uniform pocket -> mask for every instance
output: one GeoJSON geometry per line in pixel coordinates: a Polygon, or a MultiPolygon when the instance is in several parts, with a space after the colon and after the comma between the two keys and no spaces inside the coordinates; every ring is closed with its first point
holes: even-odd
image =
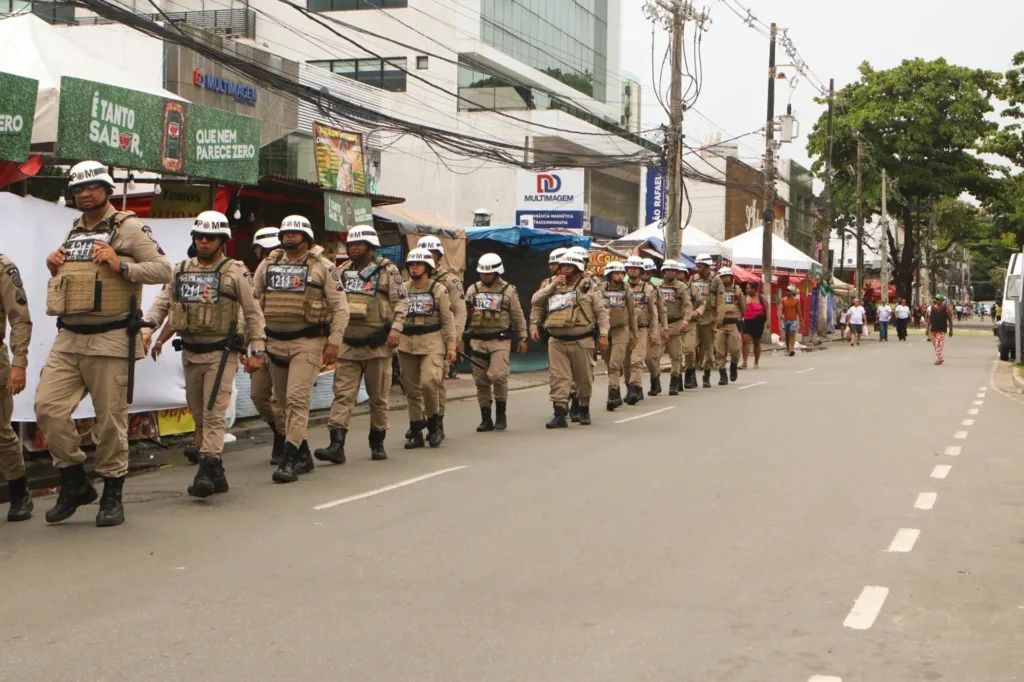
{"type": "Polygon", "coordinates": [[[128,379],[127,374],[118,374],[113,377],[115,383],[118,388],[118,392],[122,406],[127,404],[127,391],[128,379]]]}
{"type": "Polygon", "coordinates": [[[59,275],[50,278],[47,285],[46,312],[47,316],[59,316],[65,314],[68,282],[64,276],[59,275]]]}

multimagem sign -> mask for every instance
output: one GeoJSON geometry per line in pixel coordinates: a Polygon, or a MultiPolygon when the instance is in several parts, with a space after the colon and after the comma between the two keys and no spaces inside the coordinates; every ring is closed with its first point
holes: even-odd
{"type": "Polygon", "coordinates": [[[543,229],[582,231],[584,222],[585,171],[576,169],[551,172],[538,173],[526,171],[520,171],[517,177],[517,190],[516,223],[522,225],[524,216],[529,216],[533,227],[543,229]]]}

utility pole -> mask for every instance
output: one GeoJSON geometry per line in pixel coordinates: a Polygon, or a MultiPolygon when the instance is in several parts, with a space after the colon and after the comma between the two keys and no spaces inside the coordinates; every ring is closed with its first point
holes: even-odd
{"type": "MultiPolygon", "coordinates": [[[[832,171],[833,127],[834,79],[830,79],[828,103],[827,126],[827,146],[825,172],[826,209],[825,216],[826,229],[823,239],[823,254],[827,255],[828,245],[831,239],[833,228],[832,222],[834,213],[832,204],[833,200],[832,171]]],[[[825,262],[824,256],[821,261],[825,262]]]]}
{"type": "Polygon", "coordinates": [[[670,119],[667,140],[668,188],[668,218],[665,229],[665,258],[670,259],[678,259],[681,254],[682,228],[681,164],[682,134],[682,99],[681,74],[683,58],[683,36],[684,14],[682,0],[673,0],[671,12],[671,64],[670,119]]]}
{"type": "Polygon", "coordinates": [[[774,175],[774,136],[777,26],[772,22],[770,32],[766,133],[766,147],[764,163],[764,177],[763,192],[764,196],[762,256],[762,290],[767,306],[766,314],[768,322],[767,333],[770,338],[772,322],[772,278],[773,266],[772,249],[774,214],[775,182],[774,175]]]}
{"type": "Polygon", "coordinates": [[[856,296],[863,296],[863,243],[864,231],[862,205],[862,143],[858,140],[857,147],[857,154],[856,175],[857,229],[856,238],[857,242],[856,251],[856,296]]]}
{"type": "Polygon", "coordinates": [[[882,285],[881,299],[884,304],[888,304],[889,300],[889,280],[888,247],[887,243],[888,239],[887,196],[887,177],[886,170],[882,168],[882,203],[881,226],[881,247],[880,251],[881,259],[881,287],[882,285]]]}

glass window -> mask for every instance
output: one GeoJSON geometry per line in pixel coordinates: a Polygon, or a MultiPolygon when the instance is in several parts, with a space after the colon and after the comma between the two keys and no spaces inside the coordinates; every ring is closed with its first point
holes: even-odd
{"type": "Polygon", "coordinates": [[[429,57],[421,55],[416,57],[416,68],[421,70],[429,68],[429,57]]]}
{"type": "Polygon", "coordinates": [[[340,75],[378,88],[400,92],[406,90],[406,57],[382,60],[374,58],[339,60],[320,60],[307,62],[312,66],[329,70],[340,75]]]}
{"type": "Polygon", "coordinates": [[[308,0],[307,6],[310,11],[324,12],[335,11],[363,10],[382,9],[395,9],[408,7],[408,0],[308,0]]]}

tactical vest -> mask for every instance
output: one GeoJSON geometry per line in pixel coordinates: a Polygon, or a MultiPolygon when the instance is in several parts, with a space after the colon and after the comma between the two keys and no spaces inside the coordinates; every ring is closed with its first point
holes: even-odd
{"type": "Polygon", "coordinates": [[[439,284],[436,280],[428,279],[423,284],[417,283],[414,279],[407,283],[408,303],[408,310],[402,333],[411,336],[421,335],[436,332],[442,329],[441,318],[435,291],[439,284]]]}
{"type": "Polygon", "coordinates": [[[225,292],[223,285],[223,270],[232,260],[224,257],[213,270],[203,267],[193,258],[178,265],[173,284],[172,301],[168,314],[168,323],[174,331],[203,335],[228,335],[237,317],[238,296],[225,292]]]}
{"type": "Polygon", "coordinates": [[[638,328],[648,328],[650,324],[648,304],[647,284],[641,281],[640,285],[633,288],[634,307],[637,313],[637,324],[638,328]]]}
{"type": "MultiPolygon", "coordinates": [[[[143,285],[125,280],[119,273],[112,270],[107,263],[93,263],[94,245],[99,240],[113,245],[120,225],[135,214],[128,212],[117,212],[112,217],[110,230],[86,230],[82,228],[74,228],[68,233],[64,245],[65,262],[59,267],[56,275],[49,280],[47,295],[47,315],[54,316],[85,314],[106,314],[129,313],[131,297],[136,297],[137,306],[141,301],[143,285]]],[[[126,253],[118,253],[119,256],[131,256],[126,253]]]]}
{"type": "Polygon", "coordinates": [[[316,281],[311,275],[311,263],[316,262],[308,253],[300,262],[288,262],[284,250],[276,250],[272,256],[265,273],[264,290],[260,300],[267,326],[277,323],[292,324],[305,322],[313,326],[325,325],[328,317],[329,309],[324,290],[325,283],[316,281]]]}
{"type": "Polygon", "coordinates": [[[621,290],[611,289],[611,283],[608,283],[603,289],[602,293],[608,305],[611,328],[619,328],[628,326],[629,321],[627,303],[626,298],[628,294],[624,284],[621,290]]]}
{"type": "Polygon", "coordinates": [[[391,327],[393,316],[389,297],[380,280],[386,273],[386,266],[391,262],[379,256],[361,270],[356,270],[352,261],[346,262],[339,270],[340,282],[347,296],[350,315],[350,321],[345,333],[346,344],[351,340],[358,343],[374,336],[379,336],[391,327]]]}
{"type": "Polygon", "coordinates": [[[731,321],[739,319],[741,315],[738,300],[744,293],[734,284],[731,289],[727,288],[723,288],[725,308],[724,309],[724,318],[731,321]]]}
{"type": "Polygon", "coordinates": [[[661,295],[666,307],[667,319],[668,323],[675,323],[682,319],[683,311],[684,295],[685,285],[677,279],[670,282],[663,283],[661,290],[661,295]]]}
{"type": "Polygon", "coordinates": [[[699,292],[703,300],[707,301],[710,295],[713,278],[705,279],[694,277],[691,281],[699,292]]]}
{"type": "Polygon", "coordinates": [[[503,335],[510,335],[512,324],[510,312],[510,303],[507,299],[505,293],[511,285],[497,279],[492,286],[485,286],[482,282],[478,282],[471,286],[467,294],[467,306],[470,311],[467,327],[472,338],[483,340],[498,338],[503,335]]]}
{"type": "MultiPolygon", "coordinates": [[[[547,312],[544,325],[547,330],[553,330],[577,327],[588,327],[593,328],[596,322],[596,317],[592,301],[582,290],[581,284],[583,280],[578,280],[570,291],[551,294],[547,302],[547,312]]],[[[559,334],[552,333],[557,339],[559,334]]]]}

